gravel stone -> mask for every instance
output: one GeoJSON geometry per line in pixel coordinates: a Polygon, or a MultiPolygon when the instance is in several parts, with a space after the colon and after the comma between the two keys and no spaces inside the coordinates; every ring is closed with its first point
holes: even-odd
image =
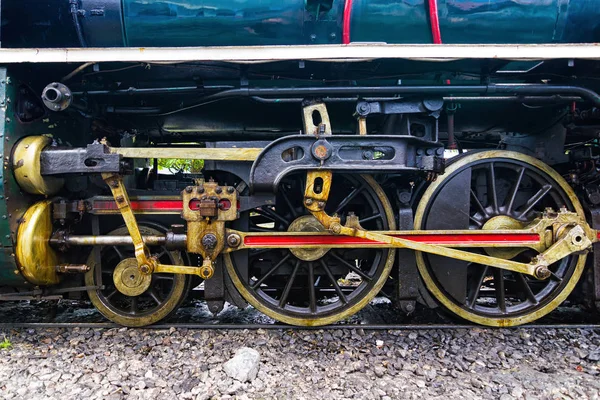
{"type": "Polygon", "coordinates": [[[257,377],[260,359],[260,354],[255,349],[244,347],[236,351],[235,356],[230,360],[223,364],[223,369],[228,376],[241,382],[251,381],[257,377]]]}
{"type": "Polygon", "coordinates": [[[10,329],[0,333],[12,342],[12,347],[0,351],[0,399],[25,399],[30,400],[79,398],[116,400],[175,399],[205,400],[214,399],[306,399],[315,398],[338,399],[464,399],[536,400],[572,398],[581,399],[600,399],[600,331],[592,329],[537,329],[525,328],[503,329],[473,328],[469,329],[373,331],[362,329],[312,330],[202,330],[86,329],[69,329],[10,329]],[[236,378],[227,367],[243,350],[253,355],[254,372],[236,378]]]}

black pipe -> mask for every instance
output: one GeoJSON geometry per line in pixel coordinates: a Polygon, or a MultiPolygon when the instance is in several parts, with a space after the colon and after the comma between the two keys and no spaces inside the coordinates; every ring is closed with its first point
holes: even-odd
{"type": "Polygon", "coordinates": [[[225,90],[235,88],[230,85],[215,85],[213,86],[189,86],[175,87],[153,88],[140,88],[130,87],[126,89],[110,90],[75,91],[71,93],[76,96],[87,96],[110,95],[132,95],[141,94],[145,95],[162,94],[182,94],[208,90],[225,90]]]}
{"type": "Polygon", "coordinates": [[[485,85],[435,86],[397,86],[371,87],[349,86],[332,87],[266,88],[240,88],[225,90],[202,97],[198,103],[183,106],[179,108],[163,112],[162,115],[175,113],[207,104],[214,101],[237,97],[278,97],[287,96],[320,97],[334,95],[349,95],[353,96],[360,95],[374,96],[397,95],[448,95],[452,96],[468,94],[476,94],[489,96],[491,95],[534,96],[562,96],[567,95],[580,97],[600,108],[600,95],[589,89],[578,86],[535,84],[490,84],[485,85]]]}
{"type": "Polygon", "coordinates": [[[73,21],[76,33],[81,46],[85,48],[87,45],[83,33],[79,19],[79,0],[70,0],[70,12],[72,16],[73,21]]]}
{"type": "MultiPolygon", "coordinates": [[[[456,102],[502,102],[531,103],[537,104],[544,103],[564,103],[581,102],[583,98],[576,96],[566,96],[557,95],[553,96],[461,96],[443,96],[443,101],[456,102]]],[[[394,101],[402,100],[402,97],[357,97],[326,97],[321,99],[324,103],[343,102],[354,102],[360,100],[371,102],[394,101]]],[[[251,99],[260,103],[274,104],[293,103],[300,103],[305,99],[301,98],[268,98],[257,96],[252,96],[251,99]]]]}

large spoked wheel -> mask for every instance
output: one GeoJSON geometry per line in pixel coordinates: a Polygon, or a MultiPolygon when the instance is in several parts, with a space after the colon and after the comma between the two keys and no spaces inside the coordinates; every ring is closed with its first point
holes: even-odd
{"type": "MultiPolygon", "coordinates": [[[[535,219],[548,206],[558,211],[562,206],[584,217],[583,210],[573,190],[562,177],[548,166],[536,159],[516,152],[500,151],[472,152],[450,164],[445,173],[425,191],[416,211],[415,229],[519,229],[535,219]]],[[[586,255],[573,255],[565,258],[551,266],[552,276],[547,280],[541,281],[527,275],[483,265],[417,252],[417,262],[420,273],[429,291],[449,310],[462,318],[479,324],[491,326],[513,326],[533,321],[547,314],[565,300],[576,284],[582,273],[586,255]]],[[[538,253],[529,249],[512,250],[488,249],[487,254],[498,257],[528,263],[538,253]]]]}
{"type": "MultiPolygon", "coordinates": [[[[140,327],[155,323],[167,317],[176,310],[184,299],[189,289],[189,277],[178,274],[153,274],[141,289],[142,293],[134,296],[127,296],[119,291],[115,282],[115,277],[123,276],[123,281],[130,279],[133,284],[141,283],[140,278],[137,274],[137,262],[130,266],[130,273],[115,274],[115,269],[121,268],[134,258],[133,246],[105,246],[100,248],[101,268],[97,263],[93,251],[86,262],[92,268],[86,273],[85,280],[87,286],[104,286],[104,289],[88,290],[89,297],[93,305],[108,319],[118,324],[131,327],[140,327]]],[[[181,254],[175,251],[168,251],[161,247],[150,247],[150,253],[157,255],[160,263],[182,265],[183,261],[181,254]]],[[[162,234],[159,230],[145,226],[139,226],[142,235],[153,235],[162,234]]],[[[123,227],[110,232],[109,235],[128,235],[127,229],[123,227]]],[[[130,285],[133,291],[138,290],[134,285],[130,285]]]]}
{"type": "MultiPolygon", "coordinates": [[[[272,318],[290,324],[304,326],[316,326],[332,323],[354,314],[366,305],[376,296],[388,277],[393,264],[395,252],[389,249],[338,248],[334,249],[267,249],[236,252],[224,255],[225,264],[234,283],[244,298],[253,306],[272,318]]],[[[346,175],[334,175],[329,198],[325,211],[331,215],[336,213],[344,223],[348,213],[353,212],[358,216],[363,227],[370,230],[382,230],[395,229],[394,215],[390,204],[381,187],[370,176],[346,175]]],[[[275,206],[263,206],[252,211],[245,217],[246,225],[237,228],[253,231],[273,233],[285,231],[294,232],[312,232],[324,230],[321,224],[306,211],[302,203],[306,174],[295,174],[285,179],[280,186],[275,206]]]]}

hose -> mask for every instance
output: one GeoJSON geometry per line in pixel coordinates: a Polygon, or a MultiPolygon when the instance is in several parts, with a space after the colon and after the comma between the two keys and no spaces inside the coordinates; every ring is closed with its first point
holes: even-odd
{"type": "Polygon", "coordinates": [[[70,12],[72,16],[73,22],[78,39],[81,47],[87,47],[87,45],[84,37],[79,18],[79,0],[70,0],[70,12]]]}

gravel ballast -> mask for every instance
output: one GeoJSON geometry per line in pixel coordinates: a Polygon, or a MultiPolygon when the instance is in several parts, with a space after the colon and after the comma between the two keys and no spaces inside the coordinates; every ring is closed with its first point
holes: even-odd
{"type": "Polygon", "coordinates": [[[502,399],[598,399],[600,391],[600,331],[588,329],[482,329],[371,331],[359,329],[333,330],[181,330],[107,329],[21,329],[1,332],[13,345],[0,351],[0,398],[7,399],[232,399],[345,398],[368,399],[458,398],[463,399],[487,398],[502,399]],[[258,351],[258,374],[251,373],[242,381],[231,378],[223,366],[245,347],[258,351]]]}

